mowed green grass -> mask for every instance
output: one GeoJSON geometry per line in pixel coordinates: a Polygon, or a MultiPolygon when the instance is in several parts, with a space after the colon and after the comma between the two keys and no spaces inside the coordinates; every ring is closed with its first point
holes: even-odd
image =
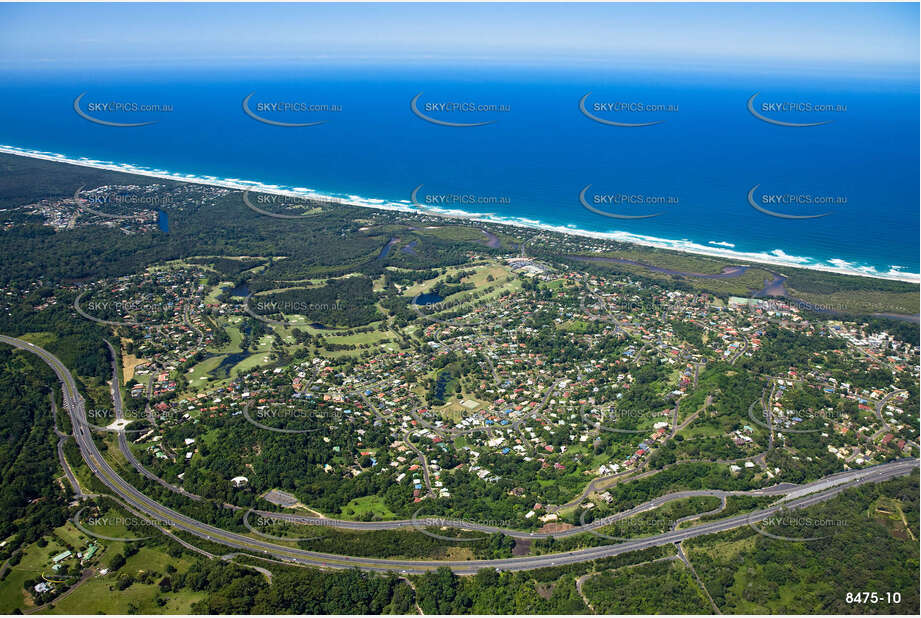
{"type": "Polygon", "coordinates": [[[271,350],[274,337],[268,334],[261,337],[256,346],[255,351],[240,362],[233,366],[227,374],[232,378],[239,373],[244,373],[256,367],[267,364],[271,362],[271,350]]]}
{"type": "Polygon", "coordinates": [[[407,286],[403,291],[404,296],[414,297],[433,288],[435,284],[451,276],[456,276],[459,272],[474,270],[474,274],[463,279],[463,283],[472,283],[479,290],[488,283],[494,284],[509,275],[511,271],[499,262],[491,260],[477,264],[465,264],[461,266],[452,266],[444,268],[444,273],[437,277],[407,286]],[[487,283],[488,275],[492,275],[496,281],[487,283]]]}
{"type": "Polygon", "coordinates": [[[725,436],[725,434],[720,427],[716,425],[708,419],[699,419],[693,422],[681,432],[686,440],[692,440],[696,438],[705,437],[707,438],[725,436]]]}
{"type": "Polygon", "coordinates": [[[219,355],[204,360],[194,366],[186,375],[191,389],[199,391],[205,388],[215,388],[227,382],[241,372],[245,372],[259,366],[267,364],[271,361],[269,353],[272,346],[272,337],[268,335],[263,336],[258,343],[254,352],[230,368],[227,379],[222,378],[223,370],[217,378],[213,373],[229,354],[242,352],[240,345],[243,336],[235,326],[228,325],[226,329],[231,339],[229,343],[219,349],[219,355]]]}
{"type": "Polygon", "coordinates": [[[357,518],[368,513],[382,519],[391,519],[395,518],[395,514],[389,509],[380,497],[376,496],[366,496],[354,499],[342,508],[341,515],[348,518],[357,518]]]}
{"type": "MultiPolygon", "coordinates": [[[[219,347],[214,347],[207,349],[218,356],[206,359],[194,366],[186,375],[191,389],[196,392],[221,386],[237,375],[274,362],[272,351],[273,338],[270,334],[261,337],[251,354],[230,368],[227,380],[222,377],[223,371],[216,375],[215,371],[228,354],[238,353],[242,351],[241,344],[243,337],[239,327],[243,320],[241,316],[233,316],[219,324],[228,334],[230,341],[219,347]]],[[[292,354],[305,346],[296,343],[291,332],[296,328],[313,336],[321,335],[329,342],[336,345],[373,346],[381,345],[386,350],[397,351],[403,348],[396,340],[382,345],[382,340],[387,339],[393,340],[395,336],[392,332],[382,332],[375,330],[347,335],[348,329],[318,329],[309,325],[304,316],[291,315],[284,318],[291,321],[292,325],[273,325],[272,329],[281,339],[288,354],[292,354]]],[[[319,354],[329,357],[336,357],[356,354],[362,350],[341,350],[329,351],[320,349],[319,354]]],[[[372,328],[380,323],[372,323],[372,328]]]]}
{"type": "Polygon", "coordinates": [[[227,281],[221,281],[210,289],[207,294],[204,301],[206,304],[217,303],[217,297],[223,292],[223,288],[228,287],[233,287],[233,282],[227,281]]]}
{"type": "Polygon", "coordinates": [[[427,226],[424,228],[418,229],[413,233],[423,237],[427,235],[433,236],[445,240],[460,241],[480,243],[485,240],[485,236],[480,230],[464,226],[448,225],[441,225],[427,226]]]}
{"type": "MultiPolygon", "coordinates": [[[[475,289],[463,291],[451,295],[444,300],[452,305],[448,311],[453,313],[464,309],[472,311],[478,307],[494,302],[497,298],[521,288],[521,279],[515,275],[503,264],[493,262],[474,268],[475,274],[462,278],[462,283],[473,284],[475,289]],[[474,299],[474,295],[481,294],[485,290],[490,290],[484,295],[474,299]],[[488,280],[491,275],[493,280],[488,280]]],[[[417,295],[431,290],[443,277],[408,287],[403,293],[406,297],[413,298],[417,295]]],[[[448,269],[447,275],[454,275],[460,270],[471,270],[467,268],[448,269]]],[[[432,315],[437,317],[440,312],[433,312],[432,315]]]]}
{"type": "Polygon", "coordinates": [[[195,592],[185,589],[178,592],[161,593],[157,583],[166,573],[166,564],[173,564],[181,573],[189,568],[190,562],[184,558],[178,560],[169,556],[158,549],[143,547],[136,554],[128,558],[125,565],[116,573],[110,573],[104,576],[95,576],[80,586],[68,597],[55,604],[54,608],[41,612],[51,614],[135,614],[182,614],[191,613],[192,605],[206,596],[205,592],[195,592]],[[146,571],[159,573],[150,584],[135,583],[124,590],[119,590],[115,586],[118,574],[125,573],[138,577],[146,571]],[[159,597],[167,602],[162,607],[156,603],[159,597]]]}
{"type": "Polygon", "coordinates": [[[28,546],[23,551],[22,558],[18,565],[12,566],[6,576],[0,584],[0,612],[10,614],[15,608],[23,609],[32,607],[31,598],[27,596],[22,584],[28,579],[39,578],[44,570],[50,573],[51,557],[64,549],[62,545],[49,536],[49,543],[44,547],[39,547],[36,542],[28,546]]]}
{"type": "MultiPolygon", "coordinates": [[[[12,568],[0,584],[0,613],[10,613],[17,608],[24,610],[32,607],[31,596],[26,594],[23,585],[26,580],[40,578],[43,573],[51,579],[53,575],[51,557],[67,549],[64,543],[68,543],[77,551],[85,549],[91,541],[99,544],[101,548],[92,562],[97,568],[108,563],[112,556],[123,549],[124,543],[98,540],[85,534],[69,521],[62,526],[55,529],[44,537],[47,542],[46,547],[39,547],[37,542],[30,545],[23,552],[21,561],[12,568]]],[[[120,526],[100,526],[93,529],[106,536],[129,537],[133,534],[120,526]]],[[[79,569],[77,560],[73,558],[65,561],[73,573],[79,569]]],[[[124,517],[123,513],[111,511],[104,514],[100,518],[124,517]]],[[[85,611],[75,611],[71,613],[97,613],[85,611]]]]}
{"type": "MultiPolygon", "coordinates": [[[[101,536],[106,536],[119,539],[132,539],[152,535],[152,528],[143,524],[129,528],[126,524],[129,519],[133,522],[138,518],[132,515],[126,516],[124,512],[117,509],[111,509],[101,512],[97,517],[90,508],[81,513],[80,522],[83,527],[101,536]]],[[[120,551],[125,542],[115,542],[97,538],[97,542],[104,548],[100,555],[104,554],[108,557],[102,561],[106,564],[111,555],[120,551]],[[114,547],[114,551],[110,551],[110,546],[114,547]]],[[[93,540],[71,524],[57,529],[57,533],[60,537],[63,531],[71,529],[78,534],[78,541],[69,540],[73,546],[93,540]]]]}
{"type": "MultiPolygon", "coordinates": [[[[161,547],[140,547],[137,553],[127,558],[126,564],[117,572],[103,576],[98,574],[99,570],[108,566],[116,554],[123,553],[129,543],[101,540],[87,535],[69,521],[45,535],[47,545],[39,547],[37,541],[25,548],[20,562],[11,568],[0,584],[0,612],[9,614],[17,609],[27,611],[34,608],[31,597],[23,588],[24,582],[45,576],[53,577],[51,557],[66,549],[64,542],[68,543],[77,551],[84,550],[92,541],[101,547],[89,566],[96,568],[96,574],[78,586],[65,598],[53,602],[53,606],[38,612],[48,614],[189,614],[194,603],[204,598],[205,594],[186,590],[176,593],[161,594],[158,583],[167,573],[167,566],[171,564],[180,572],[188,571],[194,559],[185,554],[179,559],[169,556],[161,547]],[[125,590],[117,590],[116,583],[119,574],[126,573],[138,578],[145,572],[156,574],[149,584],[134,583],[125,590]],[[163,599],[163,605],[158,604],[158,599],[163,599]]],[[[110,521],[111,525],[94,526],[90,519],[92,515],[88,509],[82,518],[83,525],[107,536],[130,537],[145,534],[141,529],[129,530],[121,523],[127,514],[113,508],[98,515],[100,521],[110,521]]],[[[74,558],[65,561],[73,572],[80,570],[78,561],[74,558]]]]}
{"type": "Polygon", "coordinates": [[[558,290],[562,288],[567,282],[563,279],[558,279],[553,281],[545,282],[541,282],[538,286],[542,289],[558,290]]]}
{"type": "Polygon", "coordinates": [[[211,372],[218,367],[226,355],[221,355],[206,359],[193,367],[186,376],[190,384],[193,388],[198,387],[200,382],[207,384],[209,381],[211,372]],[[204,381],[200,378],[206,378],[204,381]]]}
{"type": "Polygon", "coordinates": [[[243,322],[243,318],[239,316],[234,316],[226,321],[218,321],[218,325],[223,328],[231,341],[219,347],[209,347],[208,350],[219,354],[238,353],[242,350],[240,346],[243,337],[238,325],[243,322]]]}

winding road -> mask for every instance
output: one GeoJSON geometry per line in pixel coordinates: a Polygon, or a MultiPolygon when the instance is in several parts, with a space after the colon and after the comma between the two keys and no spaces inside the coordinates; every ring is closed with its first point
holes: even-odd
{"type": "MultiPolygon", "coordinates": [[[[877,482],[909,474],[918,468],[919,461],[915,459],[896,461],[870,468],[839,473],[791,491],[787,485],[775,488],[786,496],[783,502],[760,510],[702,524],[691,528],[672,531],[620,543],[546,555],[487,560],[449,560],[439,561],[384,559],[348,556],[297,549],[224,530],[197,520],[158,503],[125,481],[105,460],[94,441],[86,418],[85,401],[79,393],[73,376],[58,358],[42,348],[21,339],[0,335],[1,342],[37,355],[52,368],[61,382],[65,406],[71,417],[75,438],[83,458],[92,472],[119,498],[157,524],[186,532],[203,539],[236,549],[300,564],[330,568],[359,568],[367,571],[424,573],[446,565],[459,574],[474,574],[482,568],[516,571],[585,562],[652,547],[675,543],[691,538],[741,527],[769,518],[783,508],[794,509],[804,508],[829,499],[845,489],[867,482],[877,482]]],[[[366,522],[365,529],[372,529],[384,522],[366,522]]],[[[753,495],[768,495],[769,489],[752,491],[753,495]]]]}

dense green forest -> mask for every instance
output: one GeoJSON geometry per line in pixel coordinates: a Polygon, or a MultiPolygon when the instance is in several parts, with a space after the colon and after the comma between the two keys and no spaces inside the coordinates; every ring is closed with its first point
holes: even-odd
{"type": "MultiPolygon", "coordinates": [[[[334,209],[323,203],[307,204],[318,212],[295,222],[259,215],[246,206],[239,191],[226,191],[205,202],[193,199],[169,199],[163,206],[170,219],[170,233],[148,232],[126,236],[120,229],[102,226],[80,227],[60,233],[40,224],[37,218],[8,211],[5,218],[18,223],[0,232],[0,251],[5,256],[0,285],[43,278],[47,282],[64,282],[128,274],[158,262],[195,256],[278,256],[255,279],[253,289],[270,289],[283,282],[319,275],[336,276],[355,271],[378,277],[389,263],[402,268],[421,269],[464,263],[471,248],[481,253],[500,252],[486,246],[486,237],[472,228],[448,238],[419,233],[410,215],[338,205],[334,209]],[[399,248],[412,244],[412,251],[384,249],[395,239],[399,248]],[[260,288],[259,279],[274,283],[260,288]]],[[[181,197],[183,188],[180,183],[5,154],[0,154],[0,208],[13,208],[39,200],[72,198],[77,189],[119,184],[159,185],[181,197]]],[[[790,269],[789,284],[795,289],[819,294],[844,290],[917,293],[917,286],[899,282],[790,269]]],[[[582,270],[604,272],[618,269],[614,266],[567,260],[582,270]]],[[[241,266],[222,261],[214,266],[232,279],[242,273],[241,266]]],[[[696,289],[681,278],[671,277],[669,287],[689,291],[696,289]]],[[[645,252],[653,263],[658,251],[611,243],[612,247],[645,252]]],[[[634,280],[662,284],[664,280],[631,273],[634,280]]],[[[531,253],[540,256],[548,250],[537,244],[528,246],[531,253]]]]}
{"type": "MultiPolygon", "coordinates": [[[[426,613],[468,614],[481,613],[591,613],[576,590],[575,580],[586,574],[582,592],[597,613],[712,613],[709,601],[689,570],[675,556],[674,548],[660,547],[587,563],[510,573],[485,569],[471,577],[459,577],[444,568],[420,576],[372,575],[356,571],[326,572],[257,561],[243,561],[267,567],[273,574],[271,585],[259,574],[240,565],[199,561],[184,575],[171,577],[169,586],[176,591],[185,587],[209,592],[207,599],[196,605],[196,612],[210,613],[414,613],[416,604],[426,613]]],[[[685,550],[711,597],[723,613],[877,613],[916,614],[918,609],[918,546],[909,533],[918,535],[918,476],[864,485],[796,514],[799,520],[847,522],[834,528],[832,535],[820,542],[798,543],[763,537],[748,527],[686,541],[685,550]],[[900,592],[900,604],[858,605],[844,601],[847,591],[900,592]],[[876,511],[880,498],[897,500],[906,516],[909,527],[876,511]]],[[[803,534],[781,526],[769,528],[772,533],[803,534]]],[[[741,501],[733,509],[755,506],[741,501]]]]}
{"type": "MultiPolygon", "coordinates": [[[[15,352],[8,346],[0,343],[0,538],[8,541],[0,551],[0,562],[10,557],[18,548],[39,538],[52,526],[63,523],[66,515],[63,491],[55,480],[62,472],[58,465],[49,385],[56,384],[57,380],[53,373],[40,359],[29,353],[15,352]]],[[[17,556],[13,555],[11,562],[16,564],[17,556]]]]}
{"type": "MultiPolygon", "coordinates": [[[[369,223],[388,224],[400,217],[392,213],[347,206],[321,207],[320,213],[296,222],[258,215],[246,206],[239,191],[227,191],[207,200],[170,200],[161,207],[169,214],[170,233],[148,232],[127,235],[114,227],[92,226],[58,232],[37,222],[22,222],[0,231],[0,251],[5,257],[0,276],[0,285],[41,279],[49,283],[71,282],[135,273],[154,263],[196,256],[277,256],[252,284],[254,290],[275,288],[278,281],[302,279],[313,276],[335,276],[357,271],[378,277],[390,259],[399,265],[426,268],[462,263],[471,248],[490,252],[479,235],[468,241],[440,239],[426,234],[415,256],[397,251],[382,255],[392,236],[371,230],[359,231],[369,223]]],[[[173,190],[178,183],[0,154],[0,206],[13,207],[48,198],[71,198],[81,185],[89,189],[106,184],[162,185],[173,190]]],[[[223,260],[213,266],[231,278],[243,271],[223,260]]],[[[415,234],[410,226],[400,226],[406,239],[415,234]]]]}
{"type": "Polygon", "coordinates": [[[672,614],[706,614],[713,613],[708,601],[685,565],[679,560],[669,560],[603,573],[588,579],[584,585],[583,590],[597,613],[612,614],[663,613],[672,614]]]}
{"type": "MultiPolygon", "coordinates": [[[[126,233],[106,225],[56,231],[19,212],[5,211],[0,229],[0,285],[5,286],[0,333],[28,337],[57,356],[72,370],[89,408],[112,409],[106,381],[112,374],[106,338],[118,345],[110,329],[76,315],[72,304],[87,282],[134,273],[171,259],[205,266],[207,280],[249,286],[249,305],[261,318],[282,320],[287,312],[305,315],[319,335],[292,329],[293,341],[308,344],[296,352],[274,351],[273,367],[316,349],[337,350],[334,334],[345,329],[377,333],[413,322],[426,323],[396,287],[436,280],[445,266],[466,264],[473,253],[498,255],[478,228],[459,222],[429,233],[409,214],[319,204],[310,216],[295,222],[260,216],[245,206],[238,191],[222,191],[207,199],[167,203],[171,232],[126,233]]],[[[201,594],[197,613],[486,613],[559,614],[711,611],[709,598],[671,545],[587,563],[523,572],[486,571],[462,578],[443,568],[420,576],[309,569],[245,556],[233,561],[210,560],[162,535],[105,556],[120,591],[155,581],[163,597],[185,590],[201,594]],[[143,546],[192,565],[128,573],[123,565],[143,546]],[[575,582],[589,573],[581,593],[575,582]]],[[[364,408],[334,421],[320,412],[319,398],[301,402],[304,418],[265,420],[310,431],[301,435],[254,431],[242,416],[212,416],[165,429],[160,443],[178,452],[189,438],[198,439],[196,456],[190,462],[161,460],[141,446],[138,459],[166,479],[183,475],[183,488],[208,499],[193,501],[150,480],[122,461],[111,434],[92,437],[128,482],[158,502],[216,526],[244,534],[243,513],[221,505],[269,507],[258,496],[270,489],[283,489],[322,513],[339,514],[356,499],[374,497],[392,514],[406,519],[418,509],[410,483],[397,484],[393,475],[360,472],[390,469],[393,434],[364,408]],[[348,461],[358,475],[330,475],[322,466],[333,460],[348,461]],[[251,480],[239,488],[226,481],[244,471],[251,480]]],[[[804,513],[846,522],[820,543],[779,541],[745,528],[688,541],[684,547],[714,602],[725,613],[916,613],[918,609],[918,475],[851,490],[804,513]],[[900,592],[901,602],[868,606],[846,602],[846,592],[900,592]]],[[[772,327],[759,335],[761,348],[731,364],[710,359],[699,375],[699,389],[679,402],[679,422],[700,410],[693,440],[679,434],[653,450],[645,465],[658,473],[608,487],[612,502],[564,512],[563,524],[587,523],[672,491],[687,489],[749,490],[769,484],[757,468],[731,473],[727,465],[695,459],[743,459],[767,451],[768,433],[749,413],[774,377],[797,367],[819,367],[860,389],[887,384],[892,374],[880,368],[855,374],[845,341],[820,329],[815,335],[772,327]],[[735,446],[724,437],[751,424],[752,446],[735,446]]],[[[0,562],[16,567],[24,547],[42,543],[75,512],[61,486],[51,401],[57,378],[41,359],[0,344],[0,536],[0,562]]],[[[559,471],[535,458],[517,460],[489,451],[476,460],[498,478],[488,484],[470,470],[471,454],[460,448],[439,453],[440,479],[451,500],[426,502],[425,516],[471,516],[534,530],[543,523],[525,517],[539,495],[546,504],[564,504],[582,492],[588,478],[576,464],[559,471]]],[[[415,529],[354,533],[320,526],[315,538],[297,544],[305,549],[358,556],[417,558],[505,558],[525,552],[541,554],[609,543],[594,535],[520,543],[497,533],[469,543],[460,531],[437,531],[459,537],[456,542],[437,540],[415,529]]],[[[151,179],[0,154],[0,208],[13,208],[39,199],[70,198],[79,186],[156,182],[151,179]]],[[[522,320],[519,345],[561,364],[586,365],[643,345],[637,336],[609,337],[592,348],[573,344],[574,337],[607,329],[603,322],[576,324],[540,307],[522,320]]],[[[675,367],[651,362],[631,370],[630,387],[620,394],[614,410],[641,412],[613,421],[632,431],[677,403],[669,385],[675,367]]],[[[431,407],[459,400],[482,363],[476,352],[449,351],[427,364],[419,393],[431,407]]],[[[842,462],[808,434],[791,434],[785,439],[798,455],[777,448],[764,454],[766,464],[784,469],[781,481],[801,483],[841,470],[842,462]]],[[[610,535],[633,536],[663,532],[675,519],[714,508],[714,498],[678,502],[602,531],[610,535]]],[[[905,293],[907,284],[795,270],[789,281],[798,290],[821,293],[845,290],[905,293]]],[[[463,272],[426,285],[445,300],[444,318],[466,313],[453,294],[469,299],[463,272]]],[[[608,433],[590,444],[597,461],[614,461],[635,448],[635,435],[608,433]]],[[[878,316],[864,319],[870,330],[886,330],[907,341],[918,341],[918,324],[878,316]]],[[[791,391],[785,396],[795,409],[823,409],[833,400],[820,391],[791,391]]],[[[271,329],[254,317],[240,323],[240,349],[250,351],[271,329]]],[[[693,347],[704,348],[702,327],[666,316],[662,322],[693,347]]],[[[686,279],[645,278],[631,272],[631,282],[694,291],[686,279]]],[[[902,376],[898,385],[911,393],[904,416],[917,423],[918,384],[902,376]]],[[[733,496],[721,517],[763,506],[762,499],[733,496]]],[[[569,432],[542,425],[533,429],[547,445],[559,449],[569,432]]],[[[207,355],[200,349],[175,367],[180,389],[188,384],[187,372],[207,355]]],[[[549,300],[555,292],[527,278],[520,285],[535,301],[549,300]]],[[[180,534],[193,545],[222,556],[228,548],[180,534]]],[[[294,393],[282,375],[268,378],[282,398],[294,393]]],[[[303,528],[268,525],[264,533],[298,536],[303,528]]],[[[407,351],[422,346],[421,328],[402,338],[407,351]]],[[[212,348],[231,341],[213,316],[204,318],[218,330],[212,348]]],[[[607,267],[566,259],[584,272],[611,272],[607,267]]],[[[76,468],[82,461],[72,438],[63,449],[76,468]]],[[[83,468],[88,491],[108,491],[83,468]]],[[[140,397],[126,402],[129,411],[140,412],[148,402],[140,397]]],[[[782,524],[771,531],[795,537],[802,530],[782,524]]],[[[433,451],[432,439],[414,435],[411,443],[433,451]]],[[[351,375],[359,361],[352,359],[339,368],[340,376],[351,375]]],[[[651,290],[637,302],[655,306],[651,290]]],[[[836,410],[857,413],[855,401],[836,410]]],[[[380,518],[370,509],[355,519],[380,518]]],[[[155,181],[175,192],[178,183],[155,181]]]]}
{"type": "MultiPolygon", "coordinates": [[[[878,484],[868,484],[848,490],[834,499],[806,510],[778,518],[777,524],[761,526],[769,533],[794,538],[823,537],[813,542],[791,542],[760,535],[748,527],[718,535],[696,538],[685,543],[688,555],[718,606],[726,613],[746,613],[917,614],[919,607],[919,548],[918,543],[919,505],[918,472],[913,475],[878,484]],[[846,593],[859,592],[880,592],[884,600],[876,604],[847,603],[846,593]],[[877,511],[881,498],[894,499],[906,517],[907,527],[900,519],[877,511]],[[901,594],[901,603],[884,602],[886,592],[901,594]]],[[[887,511],[897,510],[887,501],[887,511]]]]}

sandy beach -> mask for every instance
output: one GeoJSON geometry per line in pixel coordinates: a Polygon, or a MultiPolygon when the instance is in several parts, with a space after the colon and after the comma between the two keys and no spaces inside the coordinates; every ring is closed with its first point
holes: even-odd
{"type": "MultiPolygon", "coordinates": [[[[727,248],[733,243],[712,241],[705,245],[685,240],[671,240],[619,231],[597,232],[564,226],[552,225],[530,219],[492,215],[473,215],[462,210],[430,208],[426,209],[445,217],[545,231],[601,240],[607,240],[731,260],[738,263],[762,264],[774,267],[792,267],[831,273],[907,282],[921,284],[921,274],[905,272],[894,268],[887,272],[880,272],[871,267],[859,266],[841,259],[833,259],[825,263],[815,263],[809,258],[789,255],[778,249],[766,252],[745,252],[727,248]]],[[[251,180],[177,173],[129,164],[70,157],[62,154],[25,149],[0,144],[1,153],[104,170],[127,173],[154,178],[290,197],[305,198],[351,206],[412,213],[420,211],[410,200],[390,201],[353,195],[336,196],[320,193],[301,187],[284,187],[251,180]]]]}

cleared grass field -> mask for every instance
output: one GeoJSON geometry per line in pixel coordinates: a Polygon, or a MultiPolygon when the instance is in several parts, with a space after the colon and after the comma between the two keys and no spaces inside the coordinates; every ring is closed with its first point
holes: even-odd
{"type": "MultiPolygon", "coordinates": [[[[42,547],[36,542],[25,548],[20,563],[13,566],[0,584],[0,612],[11,613],[16,609],[24,611],[34,607],[31,597],[23,588],[24,581],[43,577],[55,579],[51,558],[69,547],[75,552],[84,550],[91,542],[101,546],[91,563],[81,567],[76,557],[64,560],[73,575],[90,566],[100,569],[106,567],[114,555],[122,552],[127,543],[96,539],[80,531],[71,521],[45,535],[46,546],[42,547]]],[[[111,588],[114,583],[114,576],[102,577],[97,575],[80,585],[63,600],[53,602],[54,606],[38,613],[84,614],[89,613],[132,613],[129,601],[142,591],[127,594],[126,604],[120,604],[111,588]]],[[[83,518],[83,525],[105,536],[129,538],[138,534],[119,523],[126,517],[123,512],[113,509],[102,513],[97,518],[88,513],[83,518]]],[[[184,560],[177,560],[157,550],[142,548],[137,555],[131,557],[123,569],[133,568],[138,571],[159,564],[159,571],[165,573],[167,563],[186,569],[189,563],[184,560]]],[[[174,613],[181,613],[191,608],[191,604],[176,603],[174,613]]],[[[148,595],[150,604],[146,607],[149,613],[157,613],[153,595],[148,595]]],[[[151,591],[159,595],[158,586],[150,585],[151,591]]]]}
{"type": "Polygon", "coordinates": [[[905,314],[917,314],[919,309],[919,294],[908,292],[904,293],[880,291],[843,291],[831,293],[813,293],[800,291],[790,288],[789,292],[791,296],[820,307],[825,307],[834,310],[857,313],[891,312],[905,314]]]}
{"type": "Polygon", "coordinates": [[[485,237],[481,230],[465,226],[447,225],[441,225],[439,226],[429,226],[417,229],[414,233],[423,237],[427,235],[436,237],[444,240],[461,241],[480,243],[484,242],[485,237]]]}
{"type": "Polygon", "coordinates": [[[104,576],[96,575],[81,585],[68,597],[56,603],[54,608],[40,613],[57,614],[91,614],[95,613],[114,614],[191,614],[192,605],[206,596],[206,592],[195,592],[185,589],[178,592],[161,593],[158,583],[166,573],[166,566],[171,563],[180,572],[189,569],[189,560],[172,558],[159,550],[143,547],[134,555],[128,558],[125,565],[116,573],[111,573],[104,576]],[[116,589],[117,574],[126,573],[138,578],[152,571],[159,573],[149,584],[135,583],[123,590],[116,589]],[[158,599],[163,601],[162,605],[158,603],[158,599]]]}
{"type": "Polygon", "coordinates": [[[57,338],[57,337],[54,333],[46,332],[35,332],[31,333],[27,333],[19,336],[19,338],[31,343],[37,346],[47,348],[53,345],[57,338]]]}
{"type": "Polygon", "coordinates": [[[11,613],[18,608],[22,610],[33,607],[30,596],[24,590],[23,585],[26,580],[40,577],[43,571],[50,571],[51,557],[64,550],[63,545],[55,539],[54,535],[48,535],[48,544],[44,547],[39,547],[37,543],[33,543],[24,549],[19,564],[10,567],[9,571],[0,584],[0,612],[11,613]]]}
{"type": "Polygon", "coordinates": [[[396,516],[386,505],[380,497],[376,496],[367,496],[354,499],[342,508],[341,515],[347,518],[359,518],[365,515],[370,514],[380,519],[394,519],[396,516]]]}

